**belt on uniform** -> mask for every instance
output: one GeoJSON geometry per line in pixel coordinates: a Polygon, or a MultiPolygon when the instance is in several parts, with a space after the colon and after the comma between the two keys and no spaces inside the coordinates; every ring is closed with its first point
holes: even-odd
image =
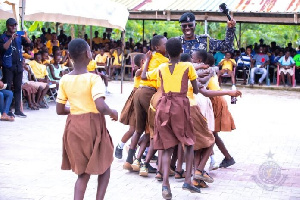
{"type": "Polygon", "coordinates": [[[147,88],[152,90],[157,91],[157,89],[153,87],[147,86],[140,86],[140,88],[147,88]]]}

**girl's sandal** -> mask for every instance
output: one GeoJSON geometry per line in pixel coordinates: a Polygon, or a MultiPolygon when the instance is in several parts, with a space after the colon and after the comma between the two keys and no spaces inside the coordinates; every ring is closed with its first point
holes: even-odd
{"type": "Polygon", "coordinates": [[[6,115],[8,116],[4,116],[2,115],[0,120],[3,121],[8,121],[13,122],[14,120],[14,118],[10,116],[6,115]]]}
{"type": "Polygon", "coordinates": [[[180,171],[175,171],[175,179],[180,179],[185,178],[185,171],[183,169],[179,172],[180,171]]]}
{"type": "Polygon", "coordinates": [[[161,172],[159,171],[158,170],[155,177],[157,180],[158,181],[163,181],[163,176],[161,172]]]}

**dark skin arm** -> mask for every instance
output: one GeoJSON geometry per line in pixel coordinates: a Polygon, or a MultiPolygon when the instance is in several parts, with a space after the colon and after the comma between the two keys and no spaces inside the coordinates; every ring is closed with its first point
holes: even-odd
{"type": "Polygon", "coordinates": [[[56,111],[58,115],[66,115],[70,114],[70,108],[65,106],[65,104],[57,103],[56,104],[56,111]]]}
{"type": "Polygon", "coordinates": [[[265,62],[264,64],[262,64],[260,68],[263,68],[267,66],[268,64],[269,66],[270,61],[265,62]]]}
{"type": "Polygon", "coordinates": [[[210,90],[206,90],[206,88],[204,87],[200,87],[199,90],[200,88],[199,92],[203,95],[207,97],[209,97],[222,96],[227,95],[235,97],[242,96],[242,93],[240,91],[236,90],[222,90],[218,91],[210,90]]]}
{"type": "Polygon", "coordinates": [[[136,78],[137,77],[141,76],[142,72],[142,69],[138,69],[135,74],[136,78]]]}
{"type": "Polygon", "coordinates": [[[197,83],[196,79],[192,81],[191,82],[191,83],[193,87],[193,92],[194,94],[198,94],[198,90],[197,83]]]}
{"type": "Polygon", "coordinates": [[[116,110],[110,109],[106,103],[105,102],[103,97],[100,97],[96,99],[95,102],[97,110],[104,115],[109,115],[110,117],[113,121],[117,121],[118,119],[118,112],[116,110]]]}
{"type": "Polygon", "coordinates": [[[147,75],[146,74],[148,70],[149,64],[152,54],[151,50],[150,52],[149,50],[146,54],[146,60],[144,68],[141,75],[141,79],[143,80],[147,80],[147,75]]]}

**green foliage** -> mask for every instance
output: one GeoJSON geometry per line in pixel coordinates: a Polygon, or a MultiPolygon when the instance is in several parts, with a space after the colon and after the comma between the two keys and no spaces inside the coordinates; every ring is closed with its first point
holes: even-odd
{"type": "MultiPolygon", "coordinates": [[[[259,39],[264,39],[265,43],[269,45],[271,41],[276,41],[278,45],[284,47],[290,42],[291,42],[294,48],[300,45],[300,25],[272,25],[248,23],[243,23],[241,27],[241,47],[245,47],[250,44],[258,43],[259,39]]],[[[162,21],[144,20],[144,39],[149,42],[154,33],[163,35],[164,31],[168,33],[168,38],[182,35],[181,27],[178,21],[162,21]]],[[[132,36],[135,42],[142,42],[143,38],[143,20],[128,20],[126,27],[125,42],[132,36]]],[[[37,36],[41,35],[41,27],[50,28],[54,32],[56,28],[56,23],[50,22],[42,22],[38,21],[32,22],[27,21],[23,23],[26,31],[27,30],[30,36],[35,35],[37,36]]],[[[227,25],[226,23],[220,23],[208,22],[208,34],[213,38],[220,39],[224,39],[227,25]]],[[[78,37],[84,27],[85,33],[88,34],[88,38],[90,38],[90,26],[74,25],[75,37],[78,37]]],[[[198,34],[204,34],[204,22],[197,22],[195,33],[198,34]]],[[[71,24],[59,24],[59,31],[62,27],[67,35],[71,35],[71,24]]],[[[105,28],[102,27],[92,26],[92,31],[93,37],[96,29],[99,33],[100,38],[105,31],[105,28]]],[[[112,38],[115,40],[119,40],[121,36],[121,31],[117,29],[113,29],[112,34],[112,38]]],[[[0,33],[6,30],[5,20],[0,20],[0,33]]],[[[237,23],[236,34],[239,39],[239,24],[237,23]]]]}

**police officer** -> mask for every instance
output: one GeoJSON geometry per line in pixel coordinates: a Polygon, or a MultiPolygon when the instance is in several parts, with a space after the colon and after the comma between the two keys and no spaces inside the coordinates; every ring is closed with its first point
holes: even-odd
{"type": "Polygon", "coordinates": [[[189,12],[187,12],[182,15],[179,20],[183,34],[183,35],[178,38],[182,41],[183,48],[183,52],[192,54],[193,50],[201,49],[209,52],[224,51],[232,51],[233,53],[233,46],[235,27],[236,22],[233,20],[227,22],[227,27],[225,40],[219,40],[211,38],[207,35],[195,35],[194,31],[196,26],[195,17],[193,13],[189,12]]]}
{"type": "Polygon", "coordinates": [[[22,62],[23,58],[22,53],[22,45],[26,44],[31,43],[30,39],[27,36],[27,34],[21,36],[16,33],[17,27],[17,22],[14,18],[9,18],[6,22],[6,26],[7,30],[0,37],[0,51],[2,59],[2,63],[3,79],[4,83],[7,83],[7,89],[10,90],[12,89],[12,83],[14,88],[15,110],[15,115],[19,117],[27,117],[20,109],[21,103],[21,95],[22,89],[21,89],[23,73],[23,69],[22,62]]]}

